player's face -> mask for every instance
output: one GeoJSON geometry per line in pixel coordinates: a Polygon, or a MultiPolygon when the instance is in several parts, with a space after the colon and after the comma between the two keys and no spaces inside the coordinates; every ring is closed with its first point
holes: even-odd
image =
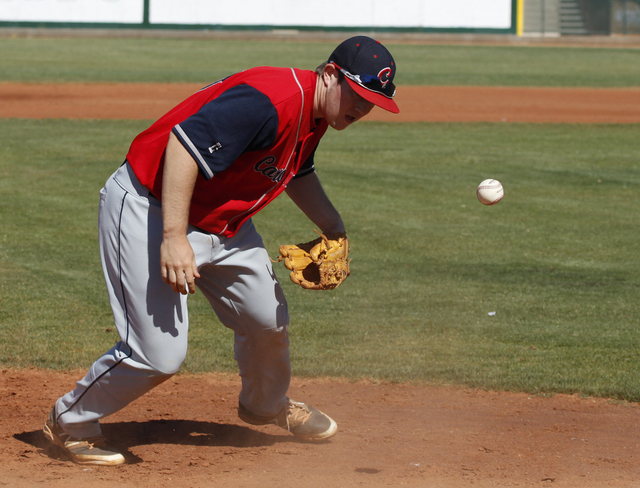
{"type": "Polygon", "coordinates": [[[342,130],[366,115],[373,109],[374,104],[364,99],[354,91],[346,80],[338,81],[337,77],[332,80],[327,89],[327,93],[325,105],[325,117],[329,125],[337,130],[342,130]]]}

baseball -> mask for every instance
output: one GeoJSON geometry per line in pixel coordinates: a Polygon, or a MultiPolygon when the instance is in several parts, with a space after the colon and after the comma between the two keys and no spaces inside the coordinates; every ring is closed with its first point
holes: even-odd
{"type": "Polygon", "coordinates": [[[496,204],[503,198],[504,194],[504,190],[502,184],[498,180],[492,179],[486,179],[480,183],[477,189],[477,196],[480,202],[485,205],[492,205],[496,204]]]}

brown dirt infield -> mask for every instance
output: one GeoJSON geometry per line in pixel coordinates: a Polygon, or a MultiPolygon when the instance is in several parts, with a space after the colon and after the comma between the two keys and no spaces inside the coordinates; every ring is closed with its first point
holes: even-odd
{"type": "MultiPolygon", "coordinates": [[[[401,110],[400,114],[394,115],[377,108],[364,120],[455,122],[459,121],[581,123],[640,123],[640,88],[600,89],[595,88],[459,87],[432,86],[428,87],[407,86],[398,88],[397,102],[401,110]]],[[[0,117],[37,118],[155,119],[200,88],[201,84],[34,84],[0,83],[0,117]]]]}
{"type": "Polygon", "coordinates": [[[520,394],[421,386],[345,382],[337,380],[308,380],[295,378],[289,395],[304,400],[333,415],[341,429],[335,439],[319,444],[302,443],[275,426],[253,427],[245,425],[234,415],[239,382],[233,375],[178,375],[104,422],[103,431],[125,453],[129,464],[118,467],[81,467],[69,462],[61,451],[47,442],[40,429],[46,413],[57,397],[71,388],[84,372],[56,373],[37,370],[10,370],[0,373],[0,444],[2,463],[0,485],[21,488],[39,486],[66,488],[79,486],[148,488],[163,487],[390,487],[403,486],[445,488],[476,487],[636,487],[640,485],[639,406],[612,403],[605,400],[559,395],[549,398],[520,394]]]}
{"type": "MultiPolygon", "coordinates": [[[[0,372],[0,451],[2,455],[0,486],[23,487],[190,487],[388,487],[403,486],[445,488],[472,487],[640,487],[639,405],[565,395],[548,397],[463,389],[295,378],[289,395],[324,410],[337,420],[340,434],[328,442],[313,444],[302,443],[275,427],[249,427],[237,419],[235,409],[239,383],[238,377],[216,374],[176,376],[103,423],[104,432],[114,444],[125,452],[129,464],[118,467],[84,467],[75,465],[45,440],[40,428],[56,397],[70,390],[85,372],[56,372],[8,369],[0,372]]],[[[402,115],[396,118],[375,110],[369,118],[379,120],[573,122],[640,123],[640,89],[599,90],[427,87],[423,89],[407,87],[398,94],[402,115]]],[[[136,118],[153,119],[199,87],[194,85],[25,85],[0,82],[0,117],[136,118]]]]}

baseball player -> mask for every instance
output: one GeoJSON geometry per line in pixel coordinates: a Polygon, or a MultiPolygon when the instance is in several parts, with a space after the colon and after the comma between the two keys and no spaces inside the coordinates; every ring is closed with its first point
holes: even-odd
{"type": "Polygon", "coordinates": [[[253,425],[276,424],[304,440],[325,440],[337,434],[336,422],[318,410],[287,397],[291,374],[288,333],[289,315],[283,291],[273,271],[271,261],[250,218],[284,191],[325,235],[346,235],[342,219],[324,192],[314,169],[314,153],[328,126],[341,131],[370,112],[375,104],[396,114],[399,110],[393,99],[396,64],[387,49],[371,38],[358,36],[342,42],[316,72],[296,69],[263,67],[250,69],[205,87],[171,110],[133,140],[123,165],[108,180],[100,193],[99,232],[101,260],[115,322],[121,340],[94,363],[85,377],[78,382],[75,389],[57,400],[44,426],[44,434],[80,464],[116,465],[126,462],[122,454],[107,444],[101,433],[99,420],[121,409],[177,372],[186,355],[188,324],[187,298],[198,286],[223,324],[234,331],[234,350],[242,382],[237,413],[242,420],[253,425]]]}

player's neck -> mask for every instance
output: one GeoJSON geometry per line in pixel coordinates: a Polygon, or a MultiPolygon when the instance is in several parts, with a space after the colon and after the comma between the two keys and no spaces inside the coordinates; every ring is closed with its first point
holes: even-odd
{"type": "Polygon", "coordinates": [[[316,87],[314,96],[313,115],[316,120],[324,118],[324,110],[323,110],[325,95],[325,85],[323,82],[322,77],[317,75],[316,78],[316,87]]]}

